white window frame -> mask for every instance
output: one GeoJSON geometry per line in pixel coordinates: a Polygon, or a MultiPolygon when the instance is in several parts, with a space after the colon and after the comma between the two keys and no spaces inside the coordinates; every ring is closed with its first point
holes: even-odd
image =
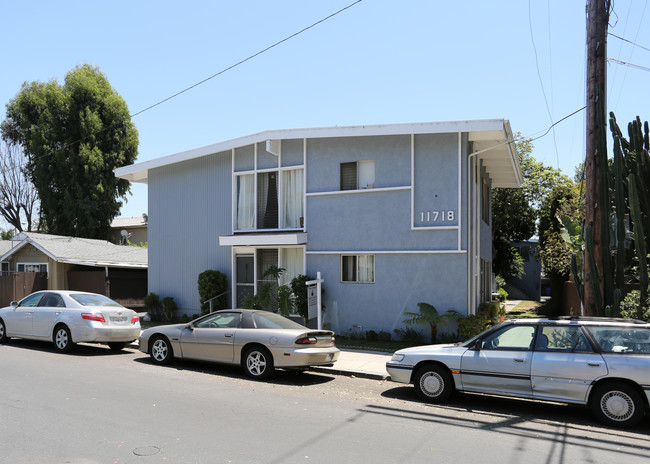
{"type": "Polygon", "coordinates": [[[375,159],[368,159],[366,160],[362,160],[340,163],[339,172],[340,179],[342,176],[343,165],[356,164],[356,183],[355,188],[349,189],[343,189],[343,185],[340,185],[340,191],[360,190],[375,189],[375,159]]]}
{"type": "Polygon", "coordinates": [[[340,283],[350,283],[373,284],[375,283],[375,255],[373,254],[361,253],[363,254],[344,254],[340,255],[340,283]],[[370,271],[371,276],[370,279],[372,280],[360,280],[360,269],[359,260],[361,257],[372,258],[372,263],[370,271]],[[344,280],[344,264],[345,258],[353,258],[355,262],[355,266],[354,273],[355,273],[354,280],[344,280]]]}
{"type": "Polygon", "coordinates": [[[31,263],[20,262],[16,264],[16,268],[17,272],[27,272],[44,273],[48,274],[48,264],[46,263],[39,263],[35,262],[31,263]],[[29,267],[33,267],[34,266],[38,266],[40,270],[25,270],[29,267]],[[45,267],[45,271],[42,271],[41,268],[43,266],[45,267]],[[21,267],[22,265],[22,269],[21,271],[21,267]]]}

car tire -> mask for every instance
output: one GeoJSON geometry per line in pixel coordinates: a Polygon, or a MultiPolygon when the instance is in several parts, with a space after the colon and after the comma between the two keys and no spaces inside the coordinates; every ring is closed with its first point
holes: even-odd
{"type": "Polygon", "coordinates": [[[450,373],[445,367],[433,364],[422,366],[417,370],[414,377],[414,386],[419,397],[425,401],[434,403],[443,402],[450,398],[454,390],[454,384],[453,379],[450,373]]]}
{"type": "Polygon", "coordinates": [[[644,415],[644,408],[645,404],[641,396],[638,391],[629,385],[622,382],[611,382],[598,386],[593,393],[591,403],[592,410],[595,416],[602,422],[608,425],[619,427],[630,427],[639,423],[642,419],[644,415]]]}
{"type": "Polygon", "coordinates": [[[150,342],[150,347],[149,351],[151,359],[156,363],[163,365],[168,364],[172,361],[173,357],[173,349],[169,341],[164,335],[158,335],[154,336],[150,342]]]}
{"type": "Polygon", "coordinates": [[[271,376],[274,370],[274,365],[273,358],[270,352],[264,347],[255,346],[246,349],[242,357],[242,366],[247,376],[258,380],[265,379],[271,376]]]}
{"type": "Polygon", "coordinates": [[[128,343],[124,342],[112,342],[107,344],[112,351],[120,351],[126,347],[128,343]]]}
{"type": "Polygon", "coordinates": [[[6,327],[3,320],[1,318],[0,320],[0,344],[6,343],[9,339],[6,334],[6,327]]]}
{"type": "Polygon", "coordinates": [[[71,351],[74,346],[69,328],[64,325],[59,325],[55,327],[53,334],[53,341],[55,350],[61,353],[66,353],[71,351]]]}

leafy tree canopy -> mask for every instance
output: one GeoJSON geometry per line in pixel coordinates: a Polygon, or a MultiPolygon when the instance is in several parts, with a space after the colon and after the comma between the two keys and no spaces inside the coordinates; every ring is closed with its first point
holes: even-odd
{"type": "Polygon", "coordinates": [[[517,152],[522,172],[523,184],[521,189],[497,188],[492,190],[492,196],[493,268],[495,273],[506,279],[521,275],[523,271],[523,261],[518,259],[510,244],[512,242],[523,241],[532,238],[539,229],[540,239],[545,231],[540,221],[542,211],[546,208],[549,214],[555,214],[559,203],[555,203],[555,209],[547,205],[549,198],[561,197],[560,193],[555,193],[559,188],[562,192],[573,185],[572,181],[559,170],[545,165],[535,159],[532,155],[533,147],[531,139],[522,138],[518,132],[515,137],[517,152]]]}
{"type": "Polygon", "coordinates": [[[130,185],[128,181],[116,178],[113,172],[115,168],[133,163],[137,155],[138,133],[131,120],[127,105],[111,86],[106,77],[97,67],[86,64],[77,67],[66,75],[63,86],[56,81],[24,83],[19,93],[7,105],[6,119],[2,124],[2,136],[7,140],[21,145],[27,158],[26,172],[36,188],[41,202],[41,227],[49,233],[94,238],[108,238],[111,220],[118,214],[130,185]]]}

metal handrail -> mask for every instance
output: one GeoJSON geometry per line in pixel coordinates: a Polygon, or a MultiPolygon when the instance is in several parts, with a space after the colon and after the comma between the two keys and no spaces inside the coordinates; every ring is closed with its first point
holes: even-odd
{"type": "Polygon", "coordinates": [[[209,308],[210,308],[209,312],[212,313],[213,311],[213,306],[212,304],[213,300],[214,300],[228,293],[230,293],[230,290],[228,290],[224,292],[207,300],[206,300],[201,304],[209,303],[209,308]]]}

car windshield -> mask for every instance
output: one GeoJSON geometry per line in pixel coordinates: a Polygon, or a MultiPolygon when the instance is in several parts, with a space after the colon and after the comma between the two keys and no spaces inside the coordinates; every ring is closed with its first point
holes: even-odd
{"type": "Polygon", "coordinates": [[[278,314],[269,312],[257,312],[252,315],[257,328],[286,329],[305,329],[305,327],[282,316],[278,314]]]}
{"type": "Polygon", "coordinates": [[[96,294],[70,294],[70,297],[81,305],[84,306],[107,307],[122,307],[121,305],[112,300],[105,296],[96,294]]]}

